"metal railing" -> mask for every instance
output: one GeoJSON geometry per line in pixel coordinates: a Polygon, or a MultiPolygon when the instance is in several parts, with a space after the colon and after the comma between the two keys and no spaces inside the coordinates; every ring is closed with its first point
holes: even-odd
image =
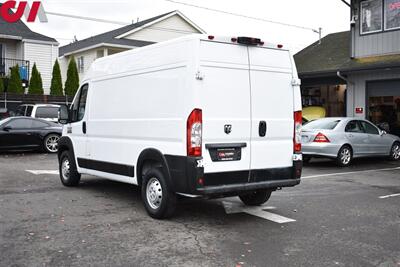
{"type": "Polygon", "coordinates": [[[17,65],[19,66],[19,73],[22,81],[23,80],[27,81],[29,80],[30,62],[26,60],[22,60],[9,58],[1,58],[0,56],[0,77],[9,77],[11,73],[11,68],[17,65]]]}

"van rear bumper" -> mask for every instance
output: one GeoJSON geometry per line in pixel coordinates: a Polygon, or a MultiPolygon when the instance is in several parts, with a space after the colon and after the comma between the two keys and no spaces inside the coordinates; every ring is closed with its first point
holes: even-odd
{"type": "Polygon", "coordinates": [[[279,180],[259,182],[249,183],[234,184],[217,186],[208,186],[196,189],[203,195],[216,195],[220,194],[239,193],[249,191],[268,189],[275,189],[281,187],[289,187],[294,186],[300,184],[300,178],[296,179],[279,180]]]}
{"type": "Polygon", "coordinates": [[[281,187],[291,187],[299,184],[302,170],[302,161],[294,161],[292,166],[282,168],[262,169],[230,172],[210,173],[204,173],[204,169],[202,165],[202,158],[189,157],[183,156],[164,155],[167,161],[170,180],[173,190],[178,193],[194,195],[214,196],[237,195],[247,191],[270,189],[274,190],[281,187]]]}

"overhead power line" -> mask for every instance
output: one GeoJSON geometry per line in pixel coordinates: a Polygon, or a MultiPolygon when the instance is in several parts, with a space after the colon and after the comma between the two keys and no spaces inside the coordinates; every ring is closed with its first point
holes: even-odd
{"type": "Polygon", "coordinates": [[[61,13],[54,12],[50,12],[46,11],[46,14],[50,15],[66,17],[77,19],[87,20],[90,21],[106,23],[122,25],[125,26],[131,24],[131,23],[124,22],[118,21],[108,20],[96,18],[83,16],[74,15],[61,13]]]}
{"type": "Polygon", "coordinates": [[[316,33],[319,33],[319,29],[315,29],[310,27],[308,27],[292,24],[276,21],[266,19],[257,17],[250,16],[242,14],[230,12],[212,8],[196,5],[178,1],[172,0],[165,0],[163,1],[171,2],[177,4],[184,5],[197,8],[215,12],[220,13],[226,14],[234,16],[241,17],[249,19],[271,23],[283,26],[292,27],[305,30],[310,30],[316,33]]]}
{"type": "MultiPolygon", "coordinates": [[[[89,21],[105,23],[114,24],[125,26],[129,25],[134,23],[134,21],[130,22],[128,22],[109,20],[91,17],[81,16],[69,14],[53,12],[47,12],[46,10],[46,14],[51,15],[64,17],[89,21]]],[[[147,27],[147,29],[163,31],[169,32],[182,33],[186,34],[194,32],[182,30],[177,29],[169,28],[154,26],[149,26],[151,27],[147,27]]]]}

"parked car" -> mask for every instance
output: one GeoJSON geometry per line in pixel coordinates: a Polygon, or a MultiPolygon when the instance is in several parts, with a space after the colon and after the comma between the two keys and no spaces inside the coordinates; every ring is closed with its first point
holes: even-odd
{"type": "Polygon", "coordinates": [[[21,117],[11,117],[0,121],[0,150],[4,151],[17,150],[43,150],[49,153],[56,153],[58,150],[58,142],[62,132],[62,126],[58,124],[40,119],[21,117]]]}
{"type": "Polygon", "coordinates": [[[23,104],[18,107],[16,111],[15,116],[25,116],[34,118],[38,118],[54,122],[58,122],[58,112],[60,107],[59,105],[47,104],[23,104]]]}
{"type": "Polygon", "coordinates": [[[67,186],[75,186],[79,184],[81,174],[89,174],[140,186],[144,205],[149,215],[155,218],[164,218],[172,215],[176,201],[176,195],[213,197],[238,196],[245,205],[261,205],[269,199],[273,191],[283,187],[294,186],[300,183],[301,169],[301,103],[300,84],[290,52],[280,46],[264,43],[260,39],[244,37],[232,38],[222,38],[211,36],[193,35],[132,50],[96,60],[92,65],[75,98],[70,113],[64,105],[60,111],[60,122],[66,124],[60,141],[59,164],[61,182],[67,186]]]}
{"type": "Polygon", "coordinates": [[[302,148],[304,161],[308,161],[313,157],[326,157],[336,159],[338,166],[347,166],[351,164],[353,158],[377,156],[387,156],[394,160],[400,160],[400,138],[396,136],[388,134],[384,131],[380,129],[372,123],[366,120],[358,118],[324,118],[309,122],[303,126],[302,135],[302,148]]]}

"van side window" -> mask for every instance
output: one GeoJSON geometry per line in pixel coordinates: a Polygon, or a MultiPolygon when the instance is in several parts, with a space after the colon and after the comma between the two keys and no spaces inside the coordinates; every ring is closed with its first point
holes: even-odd
{"type": "Polygon", "coordinates": [[[88,90],[88,85],[86,84],[82,86],[78,94],[78,98],[75,99],[75,101],[72,106],[72,122],[76,122],[82,120],[84,116],[86,107],[86,102],[88,90]]]}

